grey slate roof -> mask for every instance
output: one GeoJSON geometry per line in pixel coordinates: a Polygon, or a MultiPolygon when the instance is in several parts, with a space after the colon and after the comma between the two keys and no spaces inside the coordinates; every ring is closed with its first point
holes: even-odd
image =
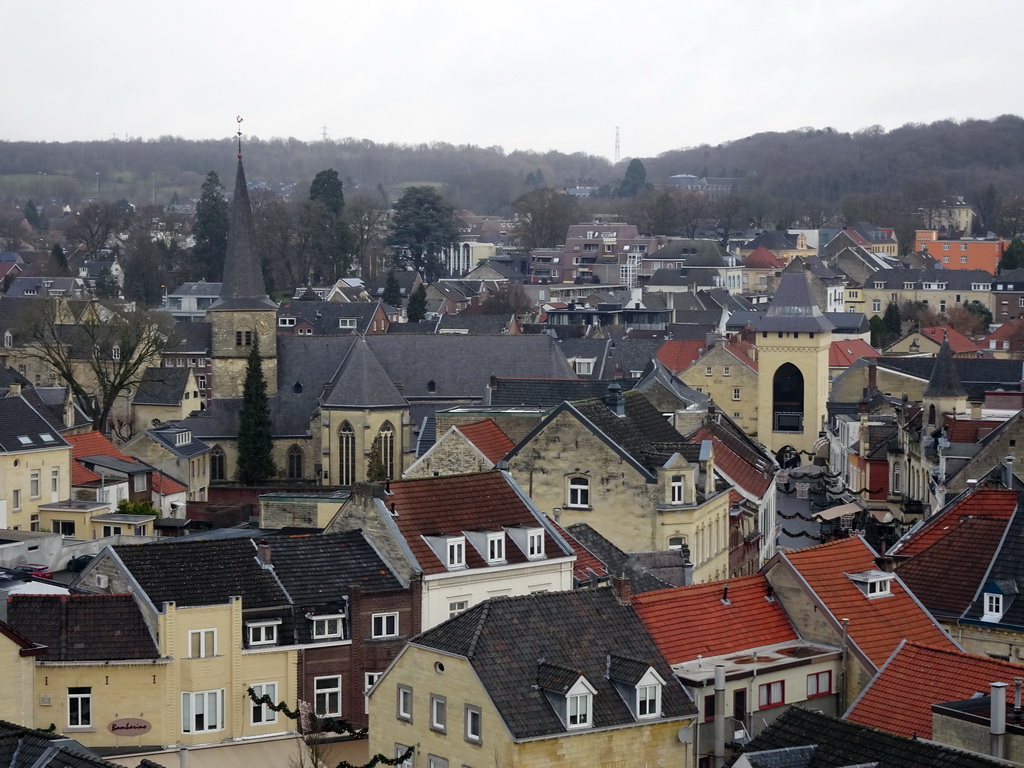
{"type": "Polygon", "coordinates": [[[944,338],[938,353],[935,358],[933,367],[928,384],[923,393],[924,397],[966,397],[967,394],[960,382],[957,369],[953,362],[953,355],[947,338],[944,338]]]}
{"type": "Polygon", "coordinates": [[[136,392],[133,398],[133,402],[138,405],[178,405],[182,400],[190,370],[189,368],[149,367],[144,372],[136,392]]]}
{"type": "Polygon", "coordinates": [[[364,337],[358,337],[352,345],[326,390],[321,401],[324,406],[374,408],[401,407],[406,404],[405,399],[397,389],[377,358],[370,350],[364,337]]]}
{"type": "Polygon", "coordinates": [[[825,317],[815,301],[809,282],[812,277],[807,271],[799,271],[784,271],[780,279],[778,288],[764,317],[757,321],[754,327],[758,332],[821,332],[832,331],[835,325],[825,317]]]}
{"type": "Polygon", "coordinates": [[[168,295],[184,297],[186,296],[205,297],[219,297],[221,293],[222,283],[218,282],[213,282],[199,281],[197,282],[185,282],[168,295]]]}
{"type": "Polygon", "coordinates": [[[470,315],[464,313],[442,315],[438,320],[435,331],[440,334],[448,331],[463,330],[476,335],[503,335],[506,331],[512,315],[470,315]]]}
{"type": "Polygon", "coordinates": [[[604,564],[608,573],[615,577],[627,576],[629,580],[631,593],[636,594],[664,589],[674,586],[652,574],[611,542],[586,523],[577,523],[566,527],[567,532],[582,546],[604,564]]]}
{"type": "Polygon", "coordinates": [[[310,323],[313,327],[315,335],[345,335],[353,333],[366,333],[371,331],[370,325],[381,302],[339,302],[295,300],[283,302],[278,308],[277,318],[289,317],[310,323]],[[343,318],[356,320],[355,328],[342,328],[339,321],[343,318]]]}
{"type": "Polygon", "coordinates": [[[175,323],[171,338],[172,344],[166,351],[173,353],[194,353],[205,356],[209,354],[211,346],[211,324],[204,322],[195,322],[179,321],[175,323]]]}
{"type": "Polygon", "coordinates": [[[11,453],[46,448],[69,447],[67,442],[61,437],[45,418],[22,397],[9,397],[0,399],[0,452],[11,453]]]}
{"type": "Polygon", "coordinates": [[[146,430],[146,435],[176,456],[190,457],[202,454],[211,450],[210,446],[200,440],[196,439],[194,435],[190,441],[179,445],[175,436],[187,430],[175,424],[168,424],[157,428],[146,430]]]}
{"type": "Polygon", "coordinates": [[[664,719],[684,717],[696,711],[630,604],[622,605],[611,588],[565,592],[543,593],[521,597],[493,599],[480,604],[416,638],[412,643],[467,658],[514,738],[526,738],[567,732],[540,685],[542,678],[549,690],[559,690],[582,674],[596,690],[593,702],[593,727],[598,728],[638,724],[611,680],[605,676],[610,655],[652,666],[666,681],[662,697],[664,719]]]}
{"type": "Polygon", "coordinates": [[[818,746],[809,762],[802,764],[803,768],[841,768],[859,765],[875,765],[879,768],[992,768],[1006,766],[1004,762],[918,739],[909,739],[798,707],[789,707],[743,749],[747,755],[761,751],[812,745],[818,746]]]}
{"type": "Polygon", "coordinates": [[[943,283],[947,285],[947,289],[969,291],[974,283],[989,286],[984,290],[989,290],[994,279],[991,273],[983,270],[935,269],[894,269],[890,270],[879,270],[864,280],[865,288],[874,288],[876,283],[883,283],[886,290],[903,290],[905,284],[911,283],[919,290],[923,283],[943,283]]]}
{"type": "Polygon", "coordinates": [[[48,647],[42,660],[52,662],[157,659],[161,654],[134,598],[130,595],[32,595],[14,594],[8,600],[8,624],[31,641],[48,647]]]}
{"type": "MultiPolygon", "coordinates": [[[[554,407],[563,402],[603,396],[612,380],[574,379],[540,379],[496,378],[491,388],[490,405],[497,406],[511,406],[524,405],[546,407],[554,407]]],[[[615,380],[625,392],[640,383],[638,379],[615,380]]]]}
{"type": "Polygon", "coordinates": [[[796,238],[788,233],[773,229],[771,230],[766,230],[748,242],[743,246],[744,250],[754,250],[759,247],[764,247],[771,251],[784,250],[790,250],[796,248],[796,238]]]}
{"type": "MultiPolygon", "coordinates": [[[[123,768],[119,765],[105,760],[94,754],[76,741],[59,734],[35,730],[4,721],[0,721],[0,767],[5,768],[123,768]]],[[[157,764],[151,763],[152,768],[161,768],[157,764]]]]}
{"type": "Polygon", "coordinates": [[[223,280],[219,299],[210,307],[209,311],[218,311],[248,309],[273,309],[277,305],[268,297],[259,260],[253,245],[254,233],[251,208],[245,178],[241,155],[238,159],[233,199],[230,204],[227,252],[225,260],[223,280]]]}
{"type": "Polygon", "coordinates": [[[256,559],[256,544],[250,539],[238,539],[203,541],[177,539],[167,542],[113,547],[114,552],[137,581],[152,603],[159,608],[166,602],[174,601],[181,606],[212,605],[226,603],[231,597],[242,596],[244,607],[253,608],[283,606],[288,603],[287,596],[271,571],[264,569],[256,559]]]}
{"type": "MultiPolygon", "coordinates": [[[[1018,391],[1022,380],[1022,362],[1018,360],[1002,360],[991,358],[954,358],[952,362],[959,380],[971,400],[981,400],[984,392],[999,389],[1018,391]]],[[[936,361],[932,358],[891,357],[875,358],[877,366],[909,375],[925,381],[930,380],[936,361]]],[[[859,361],[853,365],[866,364],[866,361],[859,361]]]]}

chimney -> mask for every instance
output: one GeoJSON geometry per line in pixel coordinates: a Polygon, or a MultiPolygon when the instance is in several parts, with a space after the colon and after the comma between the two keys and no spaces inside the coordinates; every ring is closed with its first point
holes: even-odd
{"type": "Polygon", "coordinates": [[[18,397],[21,395],[22,389],[20,382],[13,381],[9,383],[8,392],[8,397],[18,397]]]}
{"type": "Polygon", "coordinates": [[[631,598],[632,594],[630,580],[624,571],[619,577],[612,577],[612,587],[620,604],[627,605],[631,603],[631,598]]]}
{"type": "Polygon", "coordinates": [[[1004,457],[1003,468],[1003,476],[1002,478],[1004,487],[1011,490],[1013,487],[1014,476],[1013,472],[1014,458],[1012,455],[1008,455],[1004,457]]]}
{"type": "Polygon", "coordinates": [[[1024,684],[1024,678],[1016,677],[1014,679],[1015,690],[1014,699],[1014,721],[1019,725],[1021,721],[1021,704],[1022,684],[1024,684]]]}
{"type": "Polygon", "coordinates": [[[716,663],[714,673],[714,712],[715,716],[714,727],[714,762],[715,768],[722,768],[725,764],[726,718],[726,698],[725,665],[716,663]]]}
{"type": "Polygon", "coordinates": [[[257,549],[257,555],[260,562],[264,568],[272,567],[271,551],[271,547],[269,543],[266,539],[261,539],[258,544],[257,549]]]}
{"type": "Polygon", "coordinates": [[[614,382],[607,387],[607,394],[604,401],[607,406],[613,411],[617,417],[621,418],[625,417],[625,399],[620,385],[614,382]]]}
{"type": "Polygon", "coordinates": [[[1006,683],[996,682],[991,684],[990,689],[990,753],[994,758],[1002,759],[1004,755],[1004,745],[1006,729],[1006,683]]]}
{"type": "Polygon", "coordinates": [[[868,387],[872,392],[877,391],[877,363],[874,358],[870,358],[868,362],[868,387]]]}

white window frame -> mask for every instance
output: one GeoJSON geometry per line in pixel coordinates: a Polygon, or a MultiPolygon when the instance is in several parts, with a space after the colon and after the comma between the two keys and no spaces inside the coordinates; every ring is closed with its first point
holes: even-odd
{"type": "Polygon", "coordinates": [[[1001,620],[1004,610],[1004,596],[998,593],[986,592],[984,595],[984,612],[982,617],[982,621],[997,622],[1001,620]]]}
{"type": "Polygon", "coordinates": [[[741,394],[741,388],[733,388],[732,393],[732,401],[739,401],[742,399],[741,394]]]}
{"type": "Polygon", "coordinates": [[[69,729],[90,729],[92,725],[92,689],[88,686],[76,686],[67,688],[67,721],[69,729]]]}
{"type": "Polygon", "coordinates": [[[706,366],[705,369],[705,376],[709,377],[713,375],[713,366],[706,366]]]}
{"type": "Polygon", "coordinates": [[[658,717],[661,711],[661,685],[656,682],[644,683],[636,685],[636,715],[638,719],[646,719],[658,717]]]}
{"type": "Polygon", "coordinates": [[[545,556],[545,550],[544,533],[542,529],[540,530],[532,530],[527,533],[527,555],[528,559],[541,558],[545,556]]]}
{"type": "Polygon", "coordinates": [[[369,714],[369,702],[368,693],[375,683],[383,676],[383,672],[364,672],[364,714],[369,714]]]}
{"type": "Polygon", "coordinates": [[[430,709],[429,726],[431,730],[441,733],[446,733],[447,709],[447,697],[432,693],[430,696],[430,709]]]}
{"type": "Polygon", "coordinates": [[[30,474],[30,499],[35,500],[40,498],[41,494],[41,474],[39,470],[32,470],[30,474]]]}
{"type": "Polygon", "coordinates": [[[577,475],[569,477],[567,481],[567,506],[571,508],[580,509],[590,509],[590,483],[589,478],[577,475]]]}
{"type": "Polygon", "coordinates": [[[386,613],[372,614],[372,631],[371,635],[373,639],[395,638],[399,636],[399,612],[390,612],[386,613]]]}
{"type": "Polygon", "coordinates": [[[454,537],[447,540],[447,566],[450,568],[461,568],[466,566],[465,551],[465,537],[454,537]]]}
{"type": "Polygon", "coordinates": [[[400,684],[397,686],[396,699],[396,718],[408,722],[413,722],[413,688],[400,684]]]}
{"type": "Polygon", "coordinates": [[[338,639],[344,639],[344,620],[345,616],[341,614],[310,617],[313,623],[312,632],[313,640],[338,639]]]}
{"type": "Polygon", "coordinates": [[[477,706],[469,704],[465,704],[464,711],[464,737],[466,741],[477,745],[482,744],[482,709],[477,706]]]}
{"type": "Polygon", "coordinates": [[[133,476],[133,491],[137,493],[147,491],[146,473],[138,473],[133,476]]]}
{"type": "Polygon", "coordinates": [[[210,628],[205,629],[195,630],[190,630],[188,634],[189,642],[189,658],[193,659],[198,658],[209,658],[217,655],[217,633],[216,629],[210,628]],[[195,652],[198,648],[198,654],[195,652]]]}
{"type": "Polygon", "coordinates": [[[224,708],[225,704],[224,689],[217,689],[204,691],[182,692],[182,733],[203,733],[219,731],[224,729],[224,708]],[[196,727],[197,705],[201,701],[205,719],[203,727],[196,727]],[[212,708],[213,718],[208,717],[212,708]]]}
{"type": "Polygon", "coordinates": [[[677,504],[681,504],[685,502],[685,476],[680,474],[670,476],[670,503],[677,504]]]}
{"type": "Polygon", "coordinates": [[[577,693],[571,693],[566,696],[566,720],[567,728],[574,729],[590,727],[592,719],[592,695],[588,690],[577,693]]]}
{"type": "Polygon", "coordinates": [[[246,623],[249,647],[277,645],[277,626],[283,622],[279,619],[246,623]]]}
{"type": "Polygon", "coordinates": [[[731,375],[731,366],[723,366],[723,374],[721,374],[725,377],[730,377],[731,375]]]}
{"type": "Polygon", "coordinates": [[[495,534],[488,534],[487,539],[487,562],[491,564],[498,563],[504,563],[506,559],[505,554],[505,537],[504,533],[497,533],[495,534]]]}
{"type": "MultiPolygon", "coordinates": [[[[250,725],[263,725],[277,723],[277,712],[265,704],[260,704],[254,701],[250,700],[250,725]]],[[[266,682],[251,685],[256,698],[260,698],[265,695],[269,697],[272,701],[277,702],[277,682],[266,682]]]]}
{"type": "Polygon", "coordinates": [[[60,475],[60,467],[51,467],[51,493],[59,493],[60,475]]]}
{"type": "Polygon", "coordinates": [[[340,717],[342,713],[342,675],[328,675],[313,678],[314,700],[314,710],[316,715],[320,717],[340,717]]]}
{"type": "Polygon", "coordinates": [[[469,600],[456,600],[449,602],[449,619],[467,610],[469,605],[469,600]]]}

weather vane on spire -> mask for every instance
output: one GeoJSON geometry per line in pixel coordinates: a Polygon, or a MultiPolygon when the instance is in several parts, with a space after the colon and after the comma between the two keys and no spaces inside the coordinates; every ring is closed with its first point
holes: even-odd
{"type": "Polygon", "coordinates": [[[238,159],[242,159],[241,140],[242,133],[241,130],[241,123],[243,122],[243,118],[240,116],[236,116],[236,121],[238,125],[237,137],[238,147],[238,159]]]}

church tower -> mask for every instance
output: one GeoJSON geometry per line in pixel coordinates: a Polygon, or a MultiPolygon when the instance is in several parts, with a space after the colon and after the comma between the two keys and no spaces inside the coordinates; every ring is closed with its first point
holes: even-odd
{"type": "Polygon", "coordinates": [[[790,456],[796,451],[801,452],[799,464],[810,463],[820,435],[825,426],[828,393],[829,353],[834,326],[815,302],[809,281],[813,276],[804,268],[794,268],[783,272],[777,291],[766,314],[756,325],[758,372],[758,440],[779,457],[790,456]]]}
{"type": "Polygon", "coordinates": [[[968,412],[967,393],[963,387],[955,365],[953,354],[946,336],[935,359],[935,363],[927,386],[924,391],[922,401],[924,425],[929,432],[942,426],[944,422],[943,414],[963,414],[968,412]]]}
{"type": "Polygon", "coordinates": [[[253,249],[254,233],[251,208],[242,162],[240,137],[234,195],[230,206],[227,250],[220,298],[209,308],[205,320],[211,324],[211,381],[213,398],[238,398],[242,396],[247,360],[252,347],[257,339],[269,396],[275,393],[277,384],[276,305],[267,294],[258,257],[253,249]]]}

